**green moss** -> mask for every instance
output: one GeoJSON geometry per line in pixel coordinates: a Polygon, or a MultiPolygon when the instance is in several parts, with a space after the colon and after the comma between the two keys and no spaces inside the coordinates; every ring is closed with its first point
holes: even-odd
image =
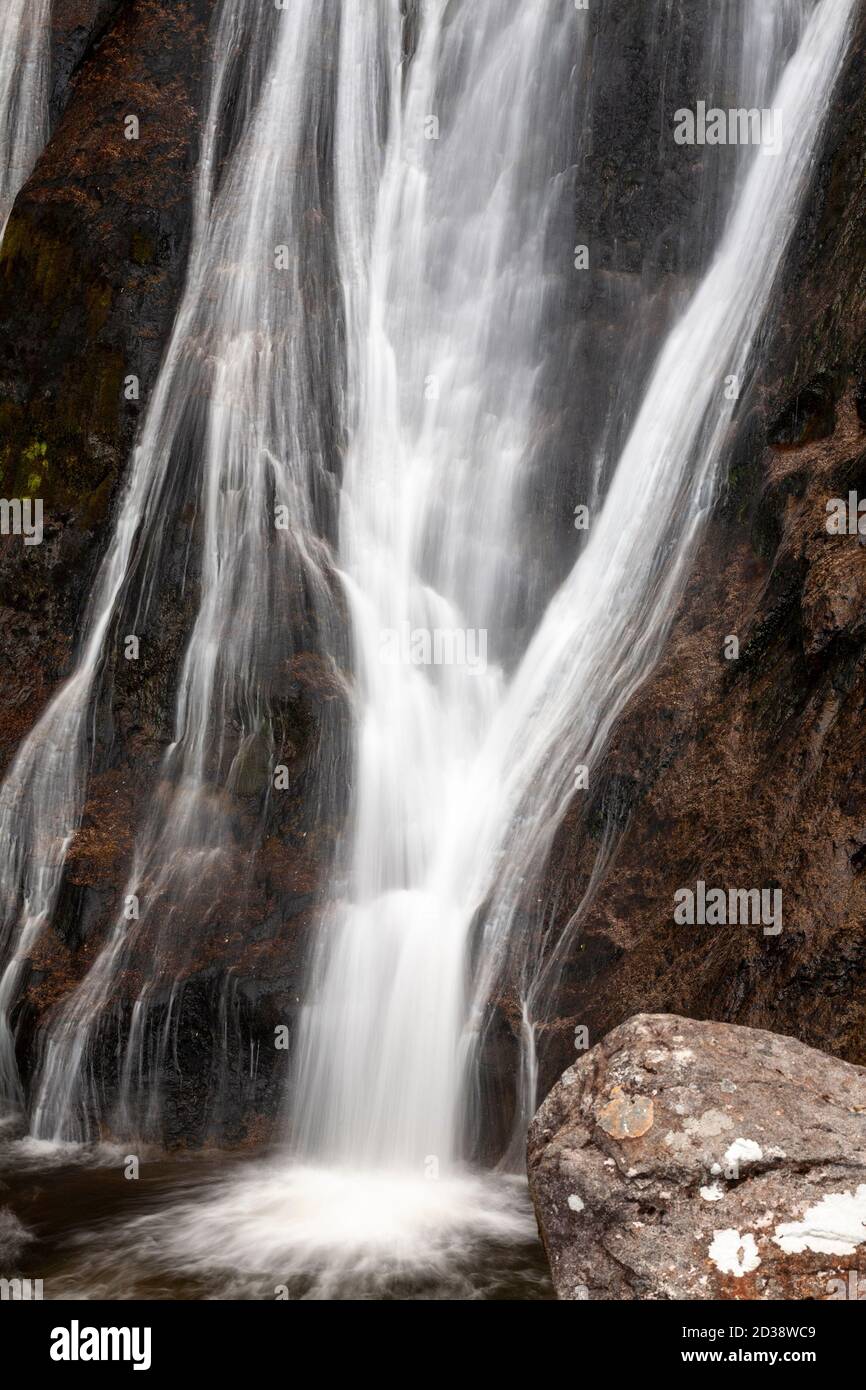
{"type": "MultiPolygon", "coordinates": [[[[26,207],[10,220],[0,254],[0,277],[26,296],[39,334],[49,339],[53,330],[75,336],[78,352],[63,356],[59,378],[51,377],[50,390],[31,398],[25,406],[0,399],[0,460],[4,490],[11,496],[39,495],[48,507],[78,507],[101,517],[107,508],[115,468],[130,421],[121,395],[126,366],[123,353],[100,342],[113,313],[114,290],[100,278],[91,278],[78,259],[75,241],[54,226],[50,234],[29,216],[26,207]]],[[[144,243],[136,242],[137,254],[145,251],[144,243]]]]}
{"type": "Polygon", "coordinates": [[[26,480],[22,490],[24,495],[35,496],[41,489],[45,475],[48,470],[48,445],[42,441],[33,440],[21,453],[18,475],[26,480]]]}
{"type": "Polygon", "coordinates": [[[0,265],[4,266],[15,259],[17,255],[24,247],[28,239],[24,234],[24,225],[22,220],[13,214],[9,221],[0,250],[0,265]]]}
{"type": "Polygon", "coordinates": [[[22,460],[26,466],[40,465],[38,464],[46,465],[48,456],[48,448],[46,443],[39,441],[35,441],[25,448],[22,454],[22,460]]]}

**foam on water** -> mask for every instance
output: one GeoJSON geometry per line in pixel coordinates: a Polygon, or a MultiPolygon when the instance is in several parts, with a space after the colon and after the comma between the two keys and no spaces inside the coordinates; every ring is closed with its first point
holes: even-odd
{"type": "Polygon", "coordinates": [[[145,1288],[151,1293],[182,1284],[212,1298],[443,1298],[548,1297],[549,1289],[537,1249],[537,1235],[525,1183],[518,1179],[462,1172],[438,1177],[387,1169],[365,1170],[287,1164],[283,1161],[260,1164],[236,1176],[176,1194],[164,1208],[104,1232],[82,1232],[71,1245],[63,1270],[52,1278],[53,1297],[135,1297],[145,1288]]]}

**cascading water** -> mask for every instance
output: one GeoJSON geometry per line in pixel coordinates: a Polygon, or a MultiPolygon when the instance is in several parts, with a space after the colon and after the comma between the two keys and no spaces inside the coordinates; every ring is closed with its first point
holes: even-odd
{"type": "MultiPolygon", "coordinates": [[[[752,353],[797,216],[832,87],[845,47],[853,6],[846,0],[831,0],[815,8],[771,101],[785,129],[782,150],[755,154],[718,250],[694,298],[672,330],[658,360],[587,547],[547,611],[516,676],[481,757],[484,778],[495,778],[497,790],[463,832],[481,847],[482,871],[468,904],[485,902],[486,924],[475,986],[475,1019],[479,1020],[507,955],[530,1018],[549,1005],[552,985],[573,937],[566,933],[545,959],[534,956],[512,931],[527,879],[544,860],[575,789],[575,768],[595,769],[613,724],[657,657],[672,620],[694,548],[715,499],[725,441],[735,409],[731,378],[742,387],[752,363],[752,353]],[[809,85],[815,99],[804,104],[800,94],[809,85]]],[[[520,1120],[524,1129],[536,1097],[527,1095],[520,1120]]]]}
{"type": "MultiPolygon", "coordinates": [[[[528,482],[535,385],[542,356],[546,202],[557,190],[556,108],[575,34],[557,6],[537,5],[529,12],[490,7],[460,12],[443,26],[444,6],[426,12],[405,93],[393,105],[377,210],[368,220],[353,183],[338,208],[349,323],[349,379],[357,417],[344,480],[341,543],[363,684],[348,904],[338,904],[320,947],[319,987],[299,1049],[297,1134],[302,1151],[358,1164],[450,1165],[460,1153],[464,992],[470,928],[477,908],[491,895],[474,992],[475,1025],[494,989],[505,949],[527,950],[510,932],[524,882],[541,864],[573,791],[575,765],[594,767],[607,732],[661,645],[691,548],[711,505],[720,447],[735,407],[725,396],[726,372],[744,374],[799,202],[823,107],[799,117],[791,96],[821,53],[818,81],[828,87],[842,54],[846,8],[819,12],[775,99],[790,116],[785,155],[748,152],[751,169],[718,257],[666,345],[587,549],[551,606],[511,683],[499,665],[434,669],[384,659],[383,642],[400,630],[486,632],[498,656],[507,655],[526,565],[519,517],[528,482]],[[449,127],[437,144],[420,140],[426,113],[436,110],[441,74],[460,74],[463,60],[473,79],[468,91],[448,90],[449,127]],[[421,393],[425,379],[438,385],[432,402],[421,393]],[[491,109],[506,113],[501,125],[482,118],[491,109]]],[[[769,102],[795,19],[807,11],[784,0],[750,9],[738,69],[746,106],[769,102]]],[[[535,1010],[540,962],[518,960],[517,978],[535,1010]]],[[[345,26],[345,70],[357,72],[366,36],[345,26]]],[[[353,105],[345,139],[357,142],[359,121],[353,105]]]]}
{"type": "MultiPolygon", "coordinates": [[[[851,5],[833,0],[815,9],[775,93],[794,7],[767,7],[759,19],[778,18],[777,49],[768,62],[764,25],[749,31],[753,101],[771,97],[785,116],[786,142],[779,153],[752,152],[723,238],[702,283],[665,343],[588,546],[549,608],[516,672],[425,667],[390,652],[394,632],[491,628],[496,655],[508,659],[522,576],[519,527],[538,361],[545,222],[543,198],[523,184],[520,158],[503,159],[490,180],[469,177],[469,129],[482,129],[472,104],[497,90],[528,141],[543,124],[530,75],[541,51],[557,56],[555,11],[508,12],[520,41],[497,48],[501,6],[462,12],[443,26],[444,6],[426,10],[404,93],[391,91],[385,156],[376,156],[380,104],[347,89],[348,118],[338,124],[338,225],[347,305],[351,442],[343,490],[340,555],[352,610],[361,686],[355,796],[345,900],[336,903],[322,941],[298,1051],[293,1134],[299,1161],[229,1188],[209,1205],[206,1238],[199,1207],[175,1214],[166,1260],[200,1273],[218,1246],[236,1271],[278,1266],[320,1296],[371,1286],[406,1267],[438,1270],[481,1239],[519,1239],[522,1219],[509,1189],[459,1171],[462,1107],[483,1009],[507,964],[523,990],[527,1044],[558,954],[535,960],[511,930],[524,882],[541,864],[572,792],[575,763],[594,768],[612,722],[659,652],[694,544],[709,512],[733,406],[725,397],[725,376],[745,375],[807,180],[824,109],[844,48],[851,5]],[[421,120],[436,109],[437,78],[455,72],[450,43],[459,54],[476,53],[464,135],[453,100],[450,136],[426,152],[417,134],[421,120]],[[485,901],[484,927],[470,996],[465,983],[472,923],[485,901]],[[358,168],[380,179],[376,202],[357,189],[358,168]],[[808,76],[817,101],[805,112],[796,99],[808,76]],[[350,177],[341,169],[339,137],[351,146],[350,177]],[[508,577],[496,573],[502,548],[514,558],[508,577]],[[439,377],[440,391],[424,401],[421,386],[439,377]]],[[[384,30],[359,24],[344,28],[341,75],[371,66],[384,30]]],[[[531,168],[543,189],[555,170],[535,150],[531,168]]],[[[530,1051],[523,1074],[533,1082],[530,1051]]]]}
{"type": "MultiPolygon", "coordinates": [[[[421,1179],[425,1163],[448,1169],[460,1156],[464,1064],[477,1061],[473,1038],[508,957],[523,994],[527,1043],[563,947],[539,961],[511,931],[525,882],[541,865],[574,790],[574,767],[595,768],[609,729],[660,650],[694,545],[713,503],[723,444],[735,407],[724,391],[729,373],[744,379],[806,183],[829,92],[842,57],[851,9],[846,0],[818,6],[775,93],[792,5],[757,6],[745,31],[740,72],[749,105],[772,102],[785,119],[784,150],[753,152],[723,239],[700,288],[668,337],[586,549],[550,607],[510,684],[500,670],[430,670],[383,658],[382,644],[402,624],[415,631],[491,628],[504,651],[522,568],[518,518],[532,423],[533,370],[539,364],[545,220],[543,192],[555,170],[533,149],[532,171],[542,176],[533,197],[518,154],[551,122],[533,84],[542,52],[555,73],[565,33],[557,6],[503,14],[500,7],[461,12],[442,30],[443,7],[427,10],[402,105],[393,104],[377,212],[370,224],[343,211],[341,229],[350,324],[349,363],[357,417],[342,495],[341,556],[350,596],[363,685],[348,903],[338,904],[318,961],[319,994],[313,996],[299,1050],[297,1138],[302,1154],[357,1170],[388,1166],[421,1179]],[[425,159],[417,131],[436,103],[437,63],[452,74],[453,54],[471,54],[472,87],[463,104],[452,92],[449,135],[425,159]],[[466,1034],[465,984],[472,922],[487,898],[466,1034]],[[488,103],[496,90],[507,118],[485,151],[477,103],[488,103]],[[443,379],[433,403],[419,398],[426,373],[443,379]],[[797,98],[808,79],[819,97],[805,110],[797,98]],[[510,557],[510,577],[498,570],[503,553],[510,557]]],[[[357,68],[359,37],[348,31],[346,66],[357,68]]],[[[524,1134],[535,1096],[523,1095],[517,1130],[524,1134]]]]}
{"type": "Polygon", "coordinates": [[[44,144],[48,130],[49,33],[51,0],[6,0],[0,18],[0,236],[1,240],[16,195],[29,175],[44,144]]]}
{"type": "MultiPolygon", "coordinates": [[[[135,462],[132,485],[114,543],[118,581],[130,559],[127,533],[148,524],[158,504],[170,457],[200,455],[201,562],[198,610],[179,677],[174,736],[165,757],[153,810],[139,833],[124,903],[134,898],[141,914],[130,919],[122,907],[102,951],[52,1027],[31,1121],[35,1136],[55,1140],[82,1140],[92,1132],[91,1111],[99,1108],[88,1049],[114,981],[139,942],[146,941],[150,973],[140,992],[129,1044],[141,1041],[141,1012],[155,983],[170,985],[181,964],[185,921],[218,910],[221,876],[248,873],[255,845],[236,846],[229,794],[251,749],[269,765],[274,761],[269,719],[275,673],[291,657],[293,633],[288,617],[303,591],[313,619],[327,626],[332,598],[314,516],[316,489],[328,489],[322,426],[315,409],[319,348],[310,319],[300,316],[310,243],[308,210],[322,201],[316,164],[299,174],[303,141],[321,125],[327,93],[319,50],[332,18],[329,5],[298,5],[278,23],[269,61],[260,70],[254,56],[269,49],[266,19],[244,36],[249,113],[215,193],[211,194],[214,152],[235,28],[243,22],[243,7],[226,4],[216,50],[226,56],[215,78],[200,186],[196,241],[185,297],[135,462]],[[284,513],[291,527],[275,524],[284,513]]],[[[122,1069],[124,1120],[140,1129],[157,1100],[129,1054],[122,1069]],[[140,1094],[128,1094],[133,1079],[143,1082],[140,1094]]],[[[92,681],[95,651],[117,600],[117,587],[105,585],[80,680],[92,681]]],[[[76,697],[74,715],[81,730],[86,706],[76,697]]],[[[70,818],[77,798],[65,798],[70,818]]]]}
{"type": "MultiPolygon", "coordinates": [[[[10,0],[0,15],[0,241],[4,234],[15,197],[29,175],[44,144],[48,130],[48,97],[50,0],[10,0]]],[[[64,827],[50,816],[38,835],[31,834],[30,777],[16,762],[9,779],[18,782],[22,796],[14,817],[7,815],[5,798],[0,797],[0,840],[6,860],[0,872],[0,958],[6,954],[10,911],[17,911],[7,895],[11,876],[20,882],[24,872],[21,845],[26,844],[31,863],[21,911],[20,929],[11,956],[0,973],[0,1106],[17,1108],[23,1099],[14,1058],[14,1046],[8,1023],[9,1009],[14,1001],[25,956],[49,915],[52,904],[49,860],[65,853],[64,827]]]]}
{"type": "MultiPolygon", "coordinates": [[[[271,754],[268,674],[292,649],[277,612],[280,586],[306,585],[322,650],[336,656],[330,565],[314,498],[327,490],[320,362],[335,350],[311,328],[299,265],[310,248],[310,207],[327,207],[331,184],[301,152],[332,123],[335,254],[345,302],[345,453],[336,566],[350,609],[358,690],[352,809],[343,858],[318,942],[295,1056],[291,1159],[227,1188],[209,1204],[206,1233],[196,1203],[160,1222],[161,1259],[195,1273],[216,1259],[242,1272],[280,1265],[320,1295],[375,1283],[379,1266],[440,1272],[479,1239],[521,1240],[529,1227],[513,1187],[460,1169],[485,1007],[506,977],[521,995],[527,1046],[520,1123],[533,1100],[532,1027],[544,1014],[567,938],[537,948],[514,930],[527,884],[543,865],[582,764],[593,774],[612,725],[658,655],[717,487],[735,404],[724,395],[727,375],[746,376],[805,190],[855,0],[758,0],[711,31],[742,105],[769,104],[783,111],[784,135],[778,152],[743,151],[726,190],[707,189],[708,207],[733,203],[717,250],[659,354],[622,451],[596,470],[604,501],[573,569],[547,606],[555,567],[538,564],[524,516],[545,479],[537,416],[557,219],[571,196],[571,88],[586,37],[579,14],[555,0],[430,0],[414,9],[410,58],[400,2],[295,4],[267,22],[224,0],[198,187],[188,284],[96,589],[77,669],[20,751],[0,797],[0,827],[12,845],[0,876],[11,955],[0,988],[4,1017],[15,1000],[20,964],[53,912],[67,849],[81,814],[90,718],[114,618],[138,573],[145,609],[161,551],[157,533],[173,457],[200,457],[198,610],[179,677],[174,734],[151,811],[139,833],[127,893],[142,899],[139,921],[119,920],[90,971],[53,1020],[32,1123],[36,1135],[87,1138],[102,1104],[90,1072],[93,1033],[132,948],[146,942],[154,957],[127,1026],[120,1128],[141,1132],[150,1078],[136,1065],[153,988],[171,986],[179,932],[201,877],[236,864],[221,798],[252,744],[271,754]],[[281,538],[270,523],[276,503],[288,503],[293,529],[281,538]],[[265,259],[283,242],[289,255],[282,285],[265,259]],[[339,31],[339,61],[331,78],[322,53],[339,31]],[[236,129],[228,156],[219,124],[231,107],[236,129]]],[[[21,1102],[9,1028],[0,1037],[6,1097],[21,1102]]]]}
{"type": "MultiPolygon", "coordinates": [[[[3,972],[0,978],[0,1103],[6,1116],[19,1110],[22,1096],[9,1017],[28,954],[55,909],[68,848],[80,817],[84,795],[89,711],[103,660],[103,645],[127,571],[138,529],[160,487],[146,437],[136,456],[111,544],[99,572],[90,603],[85,636],[73,675],[61,688],[19,750],[0,790],[0,901],[3,972]]],[[[206,128],[199,177],[199,219],[213,173],[215,126],[213,119],[206,128]]],[[[152,418],[157,418],[169,404],[171,364],[158,385],[152,418]]],[[[169,365],[177,354],[177,335],[168,353],[169,365]]],[[[178,319],[179,331],[186,327],[183,308],[178,319]]]]}
{"type": "MultiPolygon", "coordinates": [[[[519,609],[526,605],[526,536],[520,522],[529,483],[534,394],[541,360],[546,239],[556,199],[567,194],[567,121],[561,108],[580,33],[560,5],[545,1],[532,6],[496,5],[426,6],[404,91],[392,87],[384,160],[375,201],[358,197],[355,167],[375,167],[371,156],[357,161],[358,107],[348,82],[337,115],[337,224],[349,324],[348,377],[352,416],[341,503],[340,562],[351,604],[360,686],[355,784],[346,902],[336,904],[320,950],[321,984],[301,1039],[296,1132],[303,1150],[360,1164],[452,1164],[459,1152],[459,1037],[464,1009],[465,927],[443,889],[456,819],[469,787],[465,777],[500,700],[519,609]],[[450,640],[443,665],[415,665],[405,645],[413,640],[450,640]]],[[[358,72],[372,20],[360,14],[342,29],[341,74],[358,72]]],[[[366,146],[376,149],[375,113],[369,110],[366,146]]]]}
{"type": "MultiPolygon", "coordinates": [[[[252,389],[257,359],[272,351],[288,374],[292,344],[281,331],[267,339],[267,318],[248,296],[256,255],[266,256],[266,242],[244,246],[242,227],[235,246],[225,245],[227,228],[235,224],[221,209],[236,195],[227,176],[218,187],[218,165],[227,136],[227,100],[231,97],[237,165],[278,182],[294,147],[279,148],[253,113],[265,85],[269,30],[279,19],[230,2],[222,8],[213,41],[223,59],[214,72],[195,191],[193,239],[187,286],[121,503],[114,532],[94,586],[76,667],[21,747],[0,791],[0,903],[3,913],[4,969],[0,982],[0,1103],[14,1112],[22,1101],[9,1019],[24,964],[56,905],[68,848],[80,820],[87,777],[91,714],[106,656],[106,641],[135,568],[145,571],[139,613],[160,569],[163,517],[173,504],[171,462],[221,430],[236,440],[248,417],[239,379],[252,389]],[[222,287],[236,331],[230,365],[213,353],[207,315],[215,276],[222,287]],[[210,391],[214,408],[202,421],[198,401],[210,391]],[[238,52],[245,60],[236,72],[238,52]]],[[[262,574],[217,562],[213,531],[220,523],[220,498],[228,499],[221,523],[244,544],[262,544],[266,519],[249,508],[269,487],[276,502],[289,503],[295,529],[282,535],[303,553],[302,527],[305,514],[298,488],[298,468],[314,466],[321,453],[302,425],[313,417],[302,409],[287,417],[278,414],[273,435],[262,417],[260,433],[247,432],[247,456],[270,462],[258,472],[249,499],[218,471],[244,468],[243,456],[222,460],[215,447],[206,457],[218,460],[207,476],[204,509],[207,535],[204,591],[212,598],[202,609],[198,632],[214,617],[232,631],[228,613],[215,617],[213,586],[221,576],[234,600],[261,596],[262,574]]],[[[49,1048],[44,1080],[34,1107],[34,1132],[41,1137],[83,1138],[89,1129],[79,1103],[92,1013],[110,982],[123,943],[120,925],[79,993],[74,992],[49,1048]]],[[[179,697],[181,730],[189,723],[189,737],[168,754],[169,773],[177,784],[172,820],[177,854],[165,871],[185,860],[188,878],[217,846],[216,801],[202,818],[201,771],[205,759],[225,756],[217,707],[212,724],[199,719],[201,687],[216,678],[206,664],[187,664],[179,697]]],[[[241,706],[244,734],[256,733],[255,697],[238,686],[252,642],[252,627],[235,625],[231,642],[204,644],[211,656],[220,648],[222,697],[241,706]]],[[[257,661],[266,662],[274,649],[260,628],[257,661]]],[[[154,855],[141,851],[133,894],[154,855]]],[[[162,805],[155,814],[150,843],[165,829],[162,805]]],[[[287,557],[285,575],[297,574],[298,558],[287,557]]],[[[274,81],[267,89],[273,102],[285,94],[274,81]]],[[[244,201],[251,218],[258,216],[260,203],[244,201]]],[[[277,292],[288,299],[292,291],[284,282],[277,292]]],[[[156,869],[153,898],[162,888],[156,869]]]]}

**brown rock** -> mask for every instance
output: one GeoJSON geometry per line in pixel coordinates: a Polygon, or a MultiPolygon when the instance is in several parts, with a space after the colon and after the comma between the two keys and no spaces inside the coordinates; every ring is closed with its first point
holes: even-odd
{"type": "Polygon", "coordinates": [[[537,1113],[529,1135],[528,1163],[530,1186],[557,1293],[563,1299],[825,1299],[849,1297],[851,1288],[866,1288],[866,1070],[812,1050],[793,1039],[757,1030],[663,1015],[638,1015],[619,1027],[566,1072],[537,1113]]]}

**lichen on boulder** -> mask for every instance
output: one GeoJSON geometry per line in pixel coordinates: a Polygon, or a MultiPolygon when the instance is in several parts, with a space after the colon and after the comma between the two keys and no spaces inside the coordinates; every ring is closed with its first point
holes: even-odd
{"type": "Polygon", "coordinates": [[[759,1030],[665,1015],[637,1015],[616,1029],[564,1073],[536,1115],[529,1136],[528,1167],[531,1190],[558,1297],[571,1300],[837,1299],[866,1294],[866,1070],[813,1050],[794,1039],[759,1030]]]}

